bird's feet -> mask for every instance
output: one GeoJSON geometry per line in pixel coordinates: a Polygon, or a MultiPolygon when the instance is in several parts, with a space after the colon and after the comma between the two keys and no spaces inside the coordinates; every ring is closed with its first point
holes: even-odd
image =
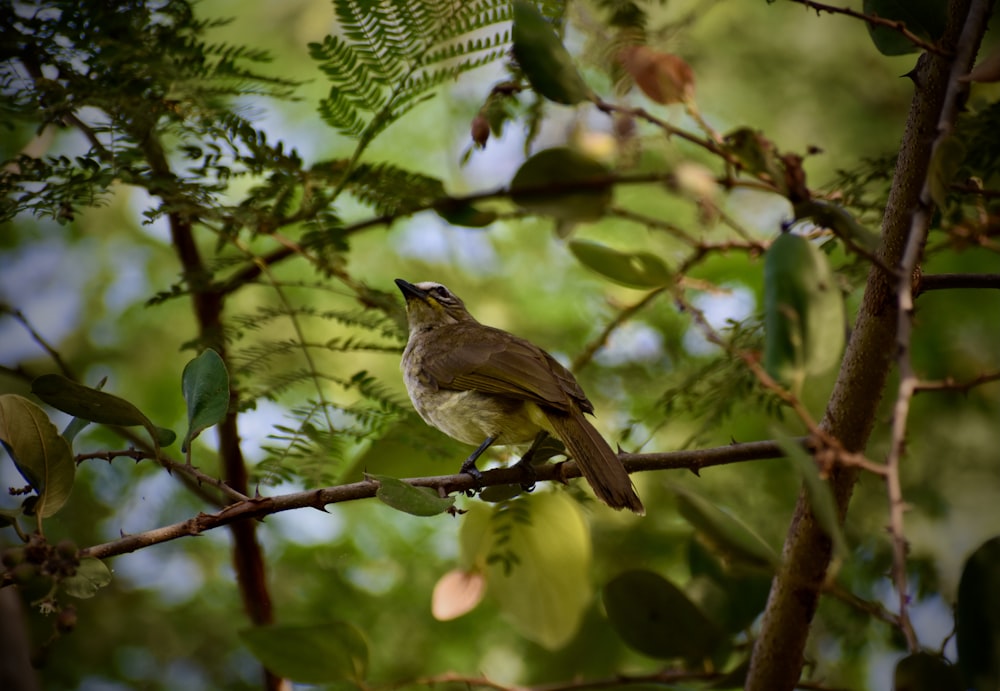
{"type": "Polygon", "coordinates": [[[470,475],[475,481],[477,485],[473,488],[465,491],[466,495],[470,497],[476,496],[480,492],[483,478],[482,472],[477,468],[476,463],[479,454],[475,454],[464,461],[460,469],[460,473],[470,475]]]}
{"type": "Polygon", "coordinates": [[[522,475],[520,486],[523,491],[528,492],[533,491],[536,485],[536,472],[532,460],[533,453],[530,449],[515,465],[514,468],[518,469],[522,475]]]}

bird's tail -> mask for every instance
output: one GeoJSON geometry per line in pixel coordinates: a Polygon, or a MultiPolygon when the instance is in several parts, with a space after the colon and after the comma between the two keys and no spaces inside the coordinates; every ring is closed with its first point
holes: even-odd
{"type": "Polygon", "coordinates": [[[582,411],[574,408],[570,413],[546,411],[546,416],[556,435],[564,444],[598,497],[609,506],[615,509],[627,508],[639,515],[646,513],[644,507],[621,460],[592,424],[587,420],[582,411]]]}

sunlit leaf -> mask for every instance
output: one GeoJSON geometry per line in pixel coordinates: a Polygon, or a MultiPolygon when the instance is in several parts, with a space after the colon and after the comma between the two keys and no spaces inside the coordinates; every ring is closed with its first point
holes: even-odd
{"type": "Polygon", "coordinates": [[[653,288],[668,285],[672,280],[672,275],[664,262],[654,254],[643,252],[628,253],[619,251],[596,242],[581,240],[574,240],[569,243],[570,250],[582,265],[617,283],[634,288],[653,288]]]}
{"type": "Polygon", "coordinates": [[[557,103],[572,105],[590,99],[592,92],[584,81],[565,48],[549,24],[533,4],[524,0],[513,0],[513,53],[519,65],[534,90],[542,96],[557,103]]]}
{"type": "Polygon", "coordinates": [[[440,514],[451,508],[455,501],[453,497],[441,497],[435,492],[429,488],[416,487],[399,479],[381,475],[369,475],[371,479],[378,481],[379,487],[376,493],[377,498],[387,505],[397,510],[417,516],[431,516],[440,514]]]}
{"type": "Polygon", "coordinates": [[[494,507],[474,503],[463,521],[461,540],[464,568],[478,570],[485,574],[488,591],[498,604],[505,617],[521,635],[551,650],[563,647],[576,632],[593,593],[590,579],[591,549],[589,528],[577,503],[561,492],[546,492],[522,497],[494,507]]]}
{"type": "Polygon", "coordinates": [[[681,658],[692,661],[699,661],[712,655],[724,639],[722,633],[682,591],[670,582],[654,572],[641,570],[623,572],[605,586],[603,596],[604,604],[611,624],[628,646],[646,655],[659,659],[681,658]]]}
{"type": "Polygon", "coordinates": [[[966,685],[978,689],[1000,689],[1000,537],[994,537],[984,543],[966,560],[958,587],[956,613],[956,634],[959,665],[966,685]]]}
{"type": "Polygon", "coordinates": [[[37,493],[37,497],[31,504],[31,512],[44,518],[54,515],[67,501],[73,486],[76,465],[68,442],[58,431],[43,410],[29,400],[16,394],[0,395],[0,441],[9,453],[18,471],[37,493]]]}
{"type": "Polygon", "coordinates": [[[566,147],[557,147],[540,151],[525,161],[512,179],[510,186],[511,199],[522,208],[532,213],[551,216],[561,220],[585,222],[597,220],[603,216],[612,200],[613,192],[609,179],[610,171],[601,163],[574,149],[566,147]]]}
{"type": "Polygon", "coordinates": [[[294,626],[276,625],[257,627],[240,631],[240,637],[256,658],[267,668],[279,676],[307,684],[321,684],[345,681],[360,682],[366,678],[368,663],[368,646],[361,634],[356,628],[344,621],[321,624],[294,626]]]}
{"type": "Polygon", "coordinates": [[[186,452],[191,442],[204,430],[221,422],[225,417],[228,410],[230,396],[229,377],[225,364],[217,352],[211,349],[206,349],[197,357],[187,363],[182,374],[182,391],[187,406],[188,418],[188,429],[182,445],[182,451],[186,452]]]}

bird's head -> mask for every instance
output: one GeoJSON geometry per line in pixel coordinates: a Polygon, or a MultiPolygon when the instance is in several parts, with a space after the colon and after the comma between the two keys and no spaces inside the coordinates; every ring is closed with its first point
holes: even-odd
{"type": "Polygon", "coordinates": [[[408,321],[411,331],[467,321],[476,321],[468,312],[462,300],[443,285],[435,282],[424,282],[413,284],[401,279],[396,279],[395,282],[405,298],[408,321]]]}

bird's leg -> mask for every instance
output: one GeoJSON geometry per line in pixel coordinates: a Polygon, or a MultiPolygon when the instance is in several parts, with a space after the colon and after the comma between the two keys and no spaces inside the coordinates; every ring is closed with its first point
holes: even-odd
{"type": "Polygon", "coordinates": [[[523,455],[516,465],[514,466],[520,470],[525,477],[521,483],[522,489],[529,492],[533,490],[535,486],[535,479],[536,475],[532,460],[535,453],[548,436],[547,432],[542,429],[536,436],[528,450],[523,455]]]}
{"type": "MultiPolygon", "coordinates": [[[[482,474],[476,465],[478,459],[493,443],[497,439],[497,435],[490,435],[463,463],[460,469],[460,473],[468,474],[476,480],[477,484],[481,484],[482,478],[482,474]]],[[[467,496],[474,496],[476,490],[467,490],[467,496]]]]}

